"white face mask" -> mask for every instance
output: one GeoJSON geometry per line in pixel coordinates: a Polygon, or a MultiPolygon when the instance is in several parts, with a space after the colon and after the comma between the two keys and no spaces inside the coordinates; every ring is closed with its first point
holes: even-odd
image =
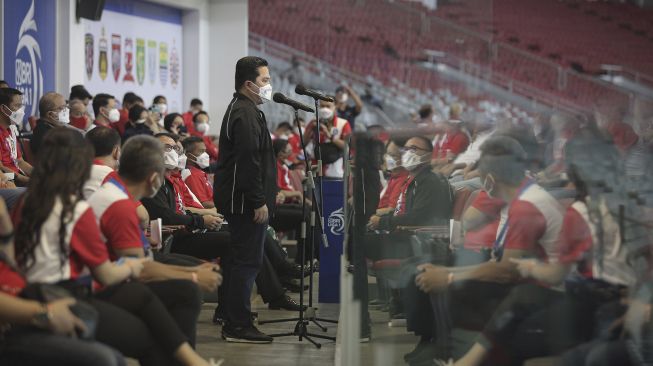
{"type": "Polygon", "coordinates": [[[348,95],[347,93],[343,93],[341,96],[340,101],[342,103],[346,103],[348,100],[348,95]]]}
{"type": "Polygon", "coordinates": [[[59,122],[63,124],[66,124],[70,123],[69,114],[70,111],[68,107],[65,107],[63,110],[59,111],[57,117],[59,122]]]}
{"type": "Polygon", "coordinates": [[[177,167],[181,170],[185,169],[186,167],[187,160],[187,156],[183,154],[179,156],[178,157],[178,163],[177,167]]]}
{"type": "Polygon", "coordinates": [[[134,122],[137,124],[144,124],[146,121],[146,119],[144,118],[140,119],[138,119],[138,120],[134,122]]]}
{"type": "Polygon", "coordinates": [[[386,154],[384,157],[386,166],[386,170],[391,171],[397,168],[398,166],[397,161],[392,157],[386,154]]]}
{"type": "Polygon", "coordinates": [[[405,168],[410,171],[414,170],[418,168],[428,161],[429,157],[429,153],[421,156],[414,152],[409,150],[402,154],[401,165],[405,168]]]}
{"type": "Polygon", "coordinates": [[[323,107],[319,109],[318,113],[319,119],[324,120],[331,120],[333,117],[333,111],[331,108],[323,107]]]}
{"type": "Polygon", "coordinates": [[[5,107],[12,112],[8,115],[3,111],[3,112],[6,116],[10,118],[10,119],[13,123],[18,125],[22,123],[25,115],[25,107],[23,106],[16,111],[12,111],[9,107],[5,107]]]}
{"type": "Polygon", "coordinates": [[[120,112],[115,108],[114,108],[110,110],[107,117],[108,118],[110,122],[114,123],[119,121],[120,119],[120,112]]]}
{"type": "Polygon", "coordinates": [[[272,95],[273,91],[271,83],[260,87],[254,83],[253,83],[259,90],[257,94],[261,99],[261,104],[265,104],[267,102],[272,100],[272,95]]]}
{"type": "Polygon", "coordinates": [[[167,104],[161,103],[157,104],[156,103],[157,110],[161,115],[165,115],[165,114],[167,111],[167,104]]]}
{"type": "Polygon", "coordinates": [[[173,169],[178,168],[179,164],[179,156],[175,150],[168,151],[167,150],[164,154],[164,164],[167,169],[173,169]]]}
{"type": "Polygon", "coordinates": [[[160,118],[157,122],[160,127],[164,127],[164,119],[162,118],[160,118]]]}
{"type": "Polygon", "coordinates": [[[207,122],[201,122],[196,125],[196,130],[200,133],[205,135],[208,134],[208,133],[210,129],[210,124],[207,122]]]}
{"type": "Polygon", "coordinates": [[[210,158],[208,154],[209,153],[204,152],[195,158],[195,163],[202,169],[203,169],[207,168],[210,164],[210,158]]]}

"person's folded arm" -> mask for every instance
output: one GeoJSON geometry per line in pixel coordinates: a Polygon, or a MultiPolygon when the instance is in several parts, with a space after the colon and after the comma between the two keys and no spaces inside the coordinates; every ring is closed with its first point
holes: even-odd
{"type": "Polygon", "coordinates": [[[179,225],[192,226],[195,222],[194,218],[190,215],[181,214],[177,213],[175,208],[169,206],[168,200],[163,191],[161,188],[154,198],[143,198],[141,201],[143,205],[147,210],[151,219],[156,219],[161,218],[164,225],[179,225]]]}

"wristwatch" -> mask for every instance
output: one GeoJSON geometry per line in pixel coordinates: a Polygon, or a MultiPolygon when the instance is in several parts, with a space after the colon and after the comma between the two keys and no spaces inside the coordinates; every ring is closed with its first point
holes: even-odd
{"type": "Polygon", "coordinates": [[[46,304],[41,304],[41,310],[37,313],[36,313],[31,322],[33,326],[37,327],[41,329],[47,329],[50,327],[51,321],[52,316],[50,310],[46,304]]]}

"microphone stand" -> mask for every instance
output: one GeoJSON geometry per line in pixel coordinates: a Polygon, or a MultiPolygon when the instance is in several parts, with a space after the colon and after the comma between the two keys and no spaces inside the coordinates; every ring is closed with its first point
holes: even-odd
{"type": "MultiPolygon", "coordinates": [[[[294,330],[290,332],[274,334],[270,334],[271,337],[299,336],[299,341],[306,339],[317,348],[321,349],[321,344],[312,338],[318,338],[335,341],[335,337],[311,333],[306,329],[310,322],[315,323],[322,331],[326,332],[327,328],[318,323],[317,320],[332,322],[337,323],[337,321],[317,318],[315,314],[316,310],[312,305],[313,296],[312,295],[314,282],[313,279],[314,268],[313,263],[314,249],[314,237],[315,220],[316,214],[320,218],[319,223],[320,230],[324,233],[322,216],[320,215],[321,211],[318,205],[314,179],[307,153],[306,145],[299,120],[298,112],[297,108],[294,108],[294,120],[299,132],[300,140],[305,159],[305,169],[306,177],[302,184],[303,189],[302,210],[303,221],[301,224],[300,241],[303,248],[301,257],[302,263],[301,267],[299,312],[298,317],[257,322],[260,324],[290,322],[296,322],[294,330]],[[309,258],[311,263],[309,273],[309,303],[305,311],[304,306],[304,295],[305,267],[307,251],[307,243],[310,247],[309,258]],[[309,218],[307,210],[306,197],[313,197],[312,211],[309,218]],[[307,229],[310,225],[309,240],[307,240],[307,229]]],[[[325,237],[325,245],[328,245],[325,237]]],[[[318,166],[322,165],[318,161],[318,166]]]]}

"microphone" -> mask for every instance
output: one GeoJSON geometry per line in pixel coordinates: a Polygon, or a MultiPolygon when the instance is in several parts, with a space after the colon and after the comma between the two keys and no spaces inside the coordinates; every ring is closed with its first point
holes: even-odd
{"type": "Polygon", "coordinates": [[[277,103],[289,105],[295,109],[302,110],[310,113],[314,113],[314,109],[302,103],[287,97],[281,93],[278,92],[273,95],[273,101],[277,103]]]}
{"type": "Polygon", "coordinates": [[[331,97],[326,95],[322,92],[317,90],[308,89],[302,85],[297,85],[295,89],[295,92],[300,95],[310,96],[311,97],[315,99],[322,100],[328,102],[335,102],[334,98],[331,97]]]}

